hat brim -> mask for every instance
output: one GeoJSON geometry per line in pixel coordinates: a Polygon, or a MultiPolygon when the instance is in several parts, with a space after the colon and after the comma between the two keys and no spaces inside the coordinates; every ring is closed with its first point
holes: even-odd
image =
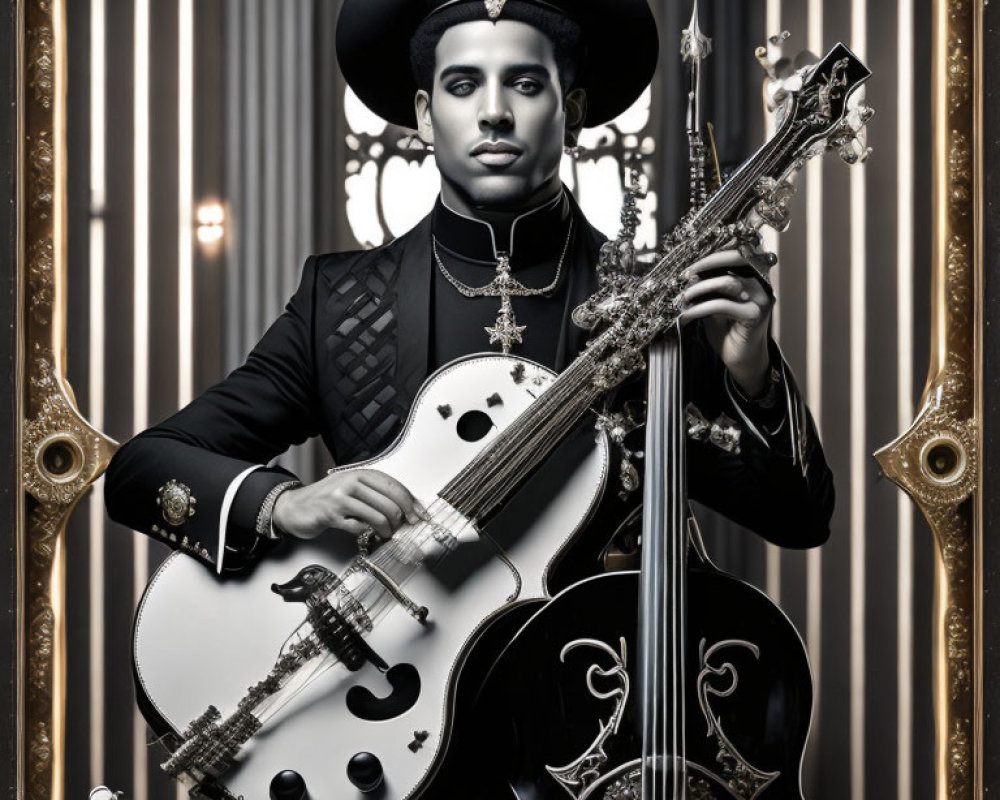
{"type": "MultiPolygon", "coordinates": [[[[408,128],[417,128],[414,101],[417,86],[410,65],[410,40],[417,28],[426,17],[444,4],[441,0],[345,0],[340,13],[336,35],[337,56],[344,78],[365,105],[388,122],[408,128]]],[[[632,105],[652,79],[657,63],[659,41],[655,21],[646,0],[546,0],[546,6],[558,8],[581,26],[588,56],[575,84],[587,91],[588,105],[585,127],[592,127],[612,120],[632,105]]]]}

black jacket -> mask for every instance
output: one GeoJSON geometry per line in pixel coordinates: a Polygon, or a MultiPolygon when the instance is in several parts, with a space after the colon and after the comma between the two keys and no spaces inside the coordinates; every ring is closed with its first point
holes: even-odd
{"type": "MultiPolygon", "coordinates": [[[[298,291],[240,368],[170,418],[127,442],[114,457],[107,472],[106,505],[112,519],[186,551],[215,568],[224,496],[233,479],[254,465],[264,465],[291,446],[319,434],[339,465],[360,461],[384,451],[401,429],[411,402],[429,372],[428,356],[432,275],[430,216],[396,241],[376,249],[314,256],[307,259],[298,291]],[[156,501],[161,488],[172,479],[184,485],[196,501],[193,514],[179,524],[170,525],[156,501]]],[[[702,336],[687,336],[688,396],[710,421],[721,413],[761,431],[778,426],[775,436],[744,430],[740,454],[727,453],[712,444],[693,442],[688,446],[689,494],[778,544],[795,547],[814,546],[827,539],[833,504],[833,484],[813,424],[776,347],[771,353],[784,374],[788,402],[779,404],[777,420],[756,419],[753,408],[737,408],[723,381],[725,369],[702,336]]],[[[254,534],[257,515],[266,494],[290,475],[279,467],[266,467],[251,473],[239,488],[227,517],[223,571],[241,570],[267,549],[254,534]]],[[[572,251],[568,306],[581,302],[596,288],[593,269],[603,237],[571,203],[580,228],[572,251]]],[[[578,351],[586,337],[566,321],[562,365],[578,351]]]]}

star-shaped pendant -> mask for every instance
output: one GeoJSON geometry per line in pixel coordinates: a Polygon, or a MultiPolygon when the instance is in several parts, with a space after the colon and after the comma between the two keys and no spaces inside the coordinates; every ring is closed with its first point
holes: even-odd
{"type": "Polygon", "coordinates": [[[504,294],[501,302],[501,306],[495,326],[483,328],[490,335],[489,344],[500,343],[504,354],[509,354],[511,348],[515,343],[519,344],[523,343],[522,333],[526,330],[526,326],[518,326],[509,298],[504,294]]]}

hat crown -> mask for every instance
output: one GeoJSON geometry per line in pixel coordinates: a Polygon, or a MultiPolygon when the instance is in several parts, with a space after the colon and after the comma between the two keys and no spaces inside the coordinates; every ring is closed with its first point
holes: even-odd
{"type": "Polygon", "coordinates": [[[580,29],[577,37],[566,33],[570,57],[579,60],[574,84],[587,92],[587,114],[584,124],[589,127],[607,122],[626,110],[643,92],[655,72],[659,40],[649,0],[342,0],[336,36],[337,55],[344,79],[366,106],[384,119],[407,128],[417,127],[413,98],[418,90],[414,60],[433,60],[434,54],[428,48],[413,50],[415,35],[422,30],[432,30],[428,40],[441,28],[467,21],[485,20],[496,22],[502,19],[524,22],[546,32],[550,22],[558,39],[563,23],[580,29]]]}

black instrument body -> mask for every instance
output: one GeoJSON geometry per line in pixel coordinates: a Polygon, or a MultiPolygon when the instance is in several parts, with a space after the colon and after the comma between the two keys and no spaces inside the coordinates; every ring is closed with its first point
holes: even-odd
{"type": "MultiPolygon", "coordinates": [[[[803,643],[788,619],[759,589],[712,568],[700,566],[688,568],[688,635],[686,651],[686,739],[689,799],[801,800],[800,768],[811,717],[812,683],[803,643]],[[699,683],[725,693],[736,677],[735,688],[728,697],[709,694],[710,708],[731,747],[726,747],[710,728],[699,701],[699,683]],[[712,646],[726,641],[751,643],[759,649],[758,655],[740,644],[719,649],[706,668],[701,655],[712,646]],[[763,773],[778,773],[773,779],[755,778],[745,766],[763,773]]],[[[570,587],[540,610],[508,645],[485,681],[475,715],[483,737],[476,744],[472,771],[490,787],[481,797],[527,800],[566,800],[567,791],[545,768],[566,765],[586,752],[601,724],[614,712],[615,700],[596,698],[587,687],[587,670],[596,663],[603,671],[612,666],[609,656],[588,647],[569,652],[563,662],[559,656],[567,643],[581,639],[601,640],[617,651],[624,636],[628,655],[638,653],[636,599],[639,589],[639,573],[623,572],[594,577],[570,587]]],[[[603,747],[608,758],[586,796],[604,799],[607,788],[639,761],[642,748],[642,705],[635,659],[627,662],[631,688],[619,730],[603,747]]],[[[593,685],[606,692],[614,688],[616,681],[598,676],[593,685]]]]}

